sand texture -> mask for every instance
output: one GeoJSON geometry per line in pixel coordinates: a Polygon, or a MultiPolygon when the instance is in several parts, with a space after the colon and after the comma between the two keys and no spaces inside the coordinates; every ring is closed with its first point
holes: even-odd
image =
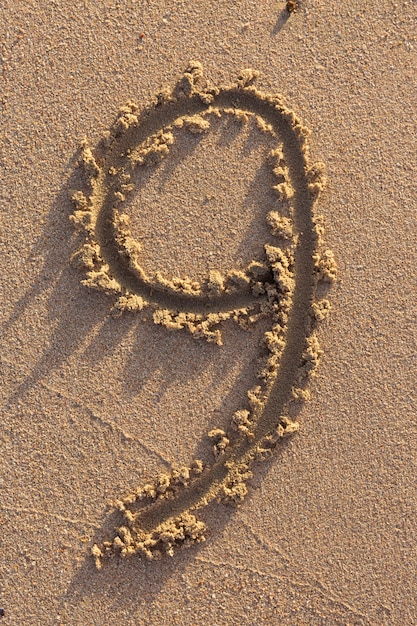
{"type": "Polygon", "coordinates": [[[66,1],[3,1],[1,15],[1,313],[0,623],[18,625],[168,624],[179,625],[417,625],[417,539],[415,478],[417,466],[416,358],[417,230],[415,180],[417,7],[414,2],[224,2],[66,1]]]}

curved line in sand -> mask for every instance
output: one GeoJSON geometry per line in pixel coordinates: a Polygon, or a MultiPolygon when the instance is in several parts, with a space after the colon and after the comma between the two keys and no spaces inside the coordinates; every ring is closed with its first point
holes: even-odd
{"type": "MultiPolygon", "coordinates": [[[[324,317],[328,304],[314,302],[317,282],[334,278],[335,266],[330,252],[320,253],[322,228],[314,214],[314,206],[323,184],[322,167],[309,165],[306,140],[307,132],[293,113],[284,106],[281,97],[262,94],[250,85],[255,75],[248,69],[236,86],[220,89],[198,84],[202,81],[201,65],[193,63],[180,82],[186,93],[174,92],[147,110],[139,120],[133,105],[124,108],[110,140],[107,153],[99,165],[89,150],[84,151],[84,166],[90,175],[91,193],[89,198],[78,196],[75,221],[84,222],[95,256],[90,265],[90,285],[140,298],[148,304],[180,313],[202,315],[256,306],[272,290],[273,296],[269,303],[273,324],[265,339],[269,355],[258,377],[262,382],[249,392],[250,410],[237,411],[230,434],[215,428],[211,433],[217,461],[206,469],[199,460],[187,467],[177,468],[114,503],[125,519],[115,538],[93,546],[92,553],[99,569],[104,556],[117,551],[123,556],[138,553],[148,558],[157,558],[166,553],[171,554],[181,544],[204,540],[205,525],[193,513],[216,498],[240,504],[246,493],[246,481],[252,475],[249,468],[253,461],[270,453],[280,439],[297,430],[298,425],[284,416],[298,387],[317,363],[320,351],[313,331],[316,321],[324,317]],[[289,253],[270,247],[266,250],[268,273],[258,284],[264,287],[264,293],[254,295],[254,282],[248,280],[236,290],[219,289],[218,293],[184,292],[170,284],[154,284],[132,259],[136,250],[127,230],[121,232],[115,227],[118,217],[117,201],[126,199],[120,180],[129,181],[129,159],[138,146],[145,145],[137,160],[165,150],[166,134],[179,119],[201,119],[207,111],[228,111],[232,109],[240,115],[253,114],[282,142],[283,147],[276,171],[280,174],[279,161],[285,162],[294,193],[291,199],[291,215],[294,231],[289,253]],[[101,283],[92,284],[97,275],[105,277],[101,283]],[[95,271],[97,259],[106,270],[95,271]]],[[[126,193],[132,189],[126,184],[126,193]]]]}

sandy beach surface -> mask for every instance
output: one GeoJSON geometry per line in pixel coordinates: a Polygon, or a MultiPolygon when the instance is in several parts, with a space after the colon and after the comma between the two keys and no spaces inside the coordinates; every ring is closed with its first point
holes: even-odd
{"type": "MultiPolygon", "coordinates": [[[[417,347],[416,86],[417,8],[415,1],[304,0],[290,16],[283,2],[102,0],[1,0],[1,221],[0,232],[1,292],[0,329],[1,418],[0,427],[0,623],[14,625],[224,625],[411,626],[417,623],[417,527],[416,518],[417,426],[416,393],[417,347]],[[223,346],[152,323],[152,310],[112,314],[117,296],[82,286],[83,273],[69,263],[81,240],[69,218],[75,209],[69,195],[80,183],[76,165],[84,137],[94,153],[125,102],[134,101],[142,111],[162,89],[175,86],[192,60],[198,61],[211,85],[233,84],[244,67],[260,71],[255,84],[261,92],[283,95],[288,106],[310,130],[311,161],[324,161],[328,181],[316,208],[324,217],[325,241],[337,260],[338,276],[328,295],[333,309],[316,331],[323,355],[315,376],[307,383],[311,398],[296,409],[300,431],[278,445],[267,462],[253,464],[247,495],[239,507],[213,502],[198,515],[206,523],[205,541],[181,548],[159,560],[112,555],[98,572],[90,549],[114,531],[109,504],[158,476],[195,459],[214,463],[208,432],[214,428],[228,430],[232,415],[245,404],[247,393],[256,383],[267,318],[245,330],[231,320],[222,321],[223,346]]],[[[212,269],[223,273],[261,259],[270,236],[265,217],[275,203],[265,163],[275,141],[252,121],[239,126],[232,114],[213,119],[209,132],[174,131],[179,135],[162,167],[146,170],[140,189],[126,203],[133,236],[143,245],[142,266],[149,275],[186,276],[200,282],[212,269]]]]}

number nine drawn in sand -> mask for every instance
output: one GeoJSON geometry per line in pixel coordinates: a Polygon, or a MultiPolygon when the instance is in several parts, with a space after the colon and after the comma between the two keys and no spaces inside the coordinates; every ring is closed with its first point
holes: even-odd
{"type": "Polygon", "coordinates": [[[101,568],[105,557],[118,554],[124,557],[135,554],[154,559],[173,552],[181,544],[204,541],[206,526],[195,514],[214,499],[240,504],[246,496],[251,463],[270,455],[280,440],[298,429],[298,424],[287,417],[292,401],[306,398],[305,381],[317,364],[321,353],[315,332],[316,323],[324,318],[329,309],[328,300],[317,300],[317,287],[320,282],[332,282],[336,269],[332,253],[323,246],[321,221],[315,213],[316,202],[324,183],[323,164],[309,164],[307,143],[308,131],[284,104],[281,96],[261,93],[252,85],[257,73],[252,70],[243,70],[234,85],[218,88],[205,80],[200,63],[192,62],[173,90],[160,93],[149,107],[141,112],[131,101],[122,108],[106,140],[103,155],[97,161],[87,144],[83,144],[80,165],[85,172],[86,188],[71,194],[76,208],[70,219],[85,233],[85,241],[71,259],[88,274],[83,284],[113,294],[115,314],[152,307],[154,322],[172,330],[181,329],[221,346],[221,321],[231,318],[244,327],[266,317],[271,320],[271,327],[264,335],[264,356],[255,386],[249,390],[245,405],[233,415],[227,432],[216,427],[208,433],[213,445],[214,463],[207,467],[199,460],[193,460],[188,466],[176,467],[116,501],[115,506],[124,517],[113,539],[91,548],[97,568],[101,568]],[[276,140],[276,148],[268,155],[279,209],[265,216],[277,245],[265,245],[263,259],[224,274],[213,270],[202,283],[183,278],[166,279],[159,274],[149,277],[140,264],[140,245],[132,236],[128,216],[123,213],[123,203],[134,190],[132,175],[138,167],[153,167],[167,156],[178,132],[209,133],[212,119],[232,115],[244,125],[253,119],[258,127],[276,140]]]}

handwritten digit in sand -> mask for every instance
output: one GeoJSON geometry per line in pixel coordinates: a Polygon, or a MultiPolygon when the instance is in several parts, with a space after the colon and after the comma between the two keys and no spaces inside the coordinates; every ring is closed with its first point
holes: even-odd
{"type": "Polygon", "coordinates": [[[219,88],[206,81],[200,63],[192,62],[173,91],[159,94],[152,105],[141,112],[131,101],[123,107],[108,137],[99,160],[84,142],[80,162],[86,176],[86,188],[72,193],[75,209],[71,219],[86,237],[72,260],[86,271],[85,286],[106,291],[114,297],[115,315],[150,307],[154,322],[171,330],[182,329],[197,337],[222,345],[221,322],[231,318],[244,327],[262,318],[271,319],[270,329],[263,335],[267,353],[261,365],[256,385],[250,390],[242,408],[232,416],[227,431],[214,427],[208,434],[212,441],[214,460],[209,467],[197,459],[182,467],[176,467],[116,501],[115,505],[124,519],[114,538],[91,548],[98,569],[107,555],[118,553],[124,557],[137,553],[151,560],[169,554],[184,543],[205,541],[206,525],[197,518],[198,510],[215,499],[240,504],[245,496],[253,462],[269,456],[279,441],[297,430],[299,425],[287,416],[290,403],[306,396],[305,379],[317,364],[321,353],[315,332],[316,323],[325,316],[329,308],[328,300],[317,300],[316,289],[319,282],[331,282],[336,275],[333,254],[323,246],[321,221],[315,214],[315,206],[324,182],[323,165],[309,163],[307,141],[308,131],[284,104],[281,96],[264,94],[252,86],[257,74],[252,70],[243,71],[234,85],[219,88]],[[260,129],[276,139],[276,148],[271,151],[269,159],[278,207],[265,216],[277,244],[264,246],[264,260],[251,261],[245,268],[233,269],[224,274],[214,270],[201,282],[184,277],[168,279],[159,274],[150,277],[140,264],[141,246],[133,237],[128,216],[123,211],[123,204],[134,191],[133,175],[137,168],[152,167],[168,156],[179,132],[208,133],[213,119],[229,115],[245,124],[254,119],[260,129]]]}

